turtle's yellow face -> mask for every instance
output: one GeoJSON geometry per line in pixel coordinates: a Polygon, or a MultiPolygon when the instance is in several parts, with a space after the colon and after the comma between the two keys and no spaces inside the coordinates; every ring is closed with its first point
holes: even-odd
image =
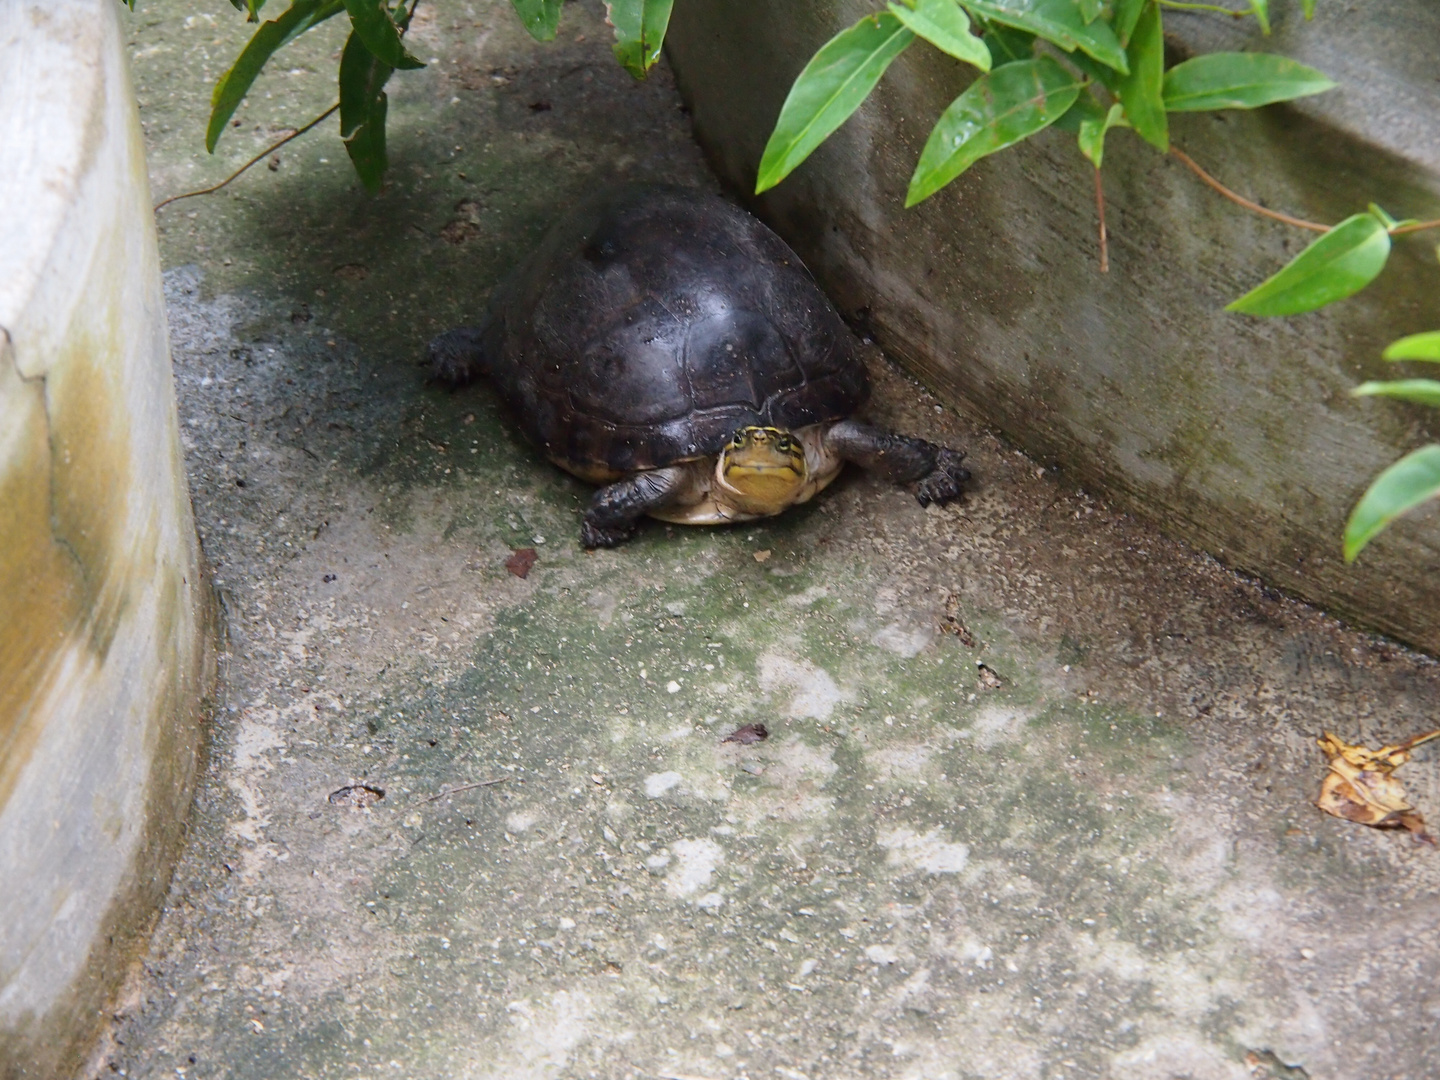
{"type": "Polygon", "coordinates": [[[758,512],[775,512],[791,503],[806,481],[807,469],[804,449],[799,440],[789,433],[778,428],[753,426],[740,429],[721,453],[717,471],[725,485],[741,495],[758,512]]]}

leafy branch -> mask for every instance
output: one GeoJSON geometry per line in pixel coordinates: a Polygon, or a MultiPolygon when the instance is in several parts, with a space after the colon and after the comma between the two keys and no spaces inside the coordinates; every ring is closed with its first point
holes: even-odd
{"type": "MultiPolygon", "coordinates": [[[[1440,221],[1397,221],[1375,204],[1331,227],[1270,209],[1229,189],[1170,141],[1168,116],[1175,113],[1259,107],[1325,92],[1336,85],[1324,74],[1287,58],[1265,53],[1214,52],[1164,68],[1163,9],[1254,17],[1267,35],[1270,28],[1270,0],[1251,0],[1247,8],[1167,0],[892,0],[885,11],[866,16],[825,43],[797,77],[781,109],[758,168],[757,194],[780,183],[855,112],[896,58],[919,39],[981,72],[938,118],[915,166],[904,201],[907,208],[927,199],[983,158],[1053,126],[1076,134],[1079,152],[1094,166],[1101,272],[1109,269],[1102,168],[1106,135],[1112,128],[1127,128],[1158,150],[1170,153],[1217,193],[1252,212],[1321,235],[1282,268],[1225,308],[1250,316],[1293,317],[1356,294],[1378,276],[1388,261],[1393,237],[1440,226],[1440,221]]],[[[1354,508],[1344,534],[1343,554],[1348,562],[1396,517],[1440,495],[1440,444],[1414,451],[1380,474],[1354,508]]],[[[1440,380],[1408,379],[1365,383],[1354,394],[1390,397],[1440,407],[1440,380]]],[[[1396,342],[1385,358],[1440,362],[1439,332],[1396,342]]],[[[1312,18],[1315,0],[1302,0],[1303,15],[1312,18]]]]}

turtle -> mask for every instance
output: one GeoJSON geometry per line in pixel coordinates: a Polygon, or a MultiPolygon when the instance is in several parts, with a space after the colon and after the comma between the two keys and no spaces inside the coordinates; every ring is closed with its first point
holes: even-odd
{"type": "Polygon", "coordinates": [[[604,189],[565,214],[493,293],[479,325],[449,330],[429,343],[428,360],[434,381],[454,389],[488,378],[530,439],[551,462],[598,487],[583,516],[580,538],[585,549],[615,546],[630,538],[645,515],[674,523],[699,525],[752,521],[809,500],[851,462],[912,489],[922,507],[955,499],[970,476],[960,451],[872,426],[857,418],[870,392],[862,346],[789,246],[754,216],[719,194],[658,184],[604,189]]]}

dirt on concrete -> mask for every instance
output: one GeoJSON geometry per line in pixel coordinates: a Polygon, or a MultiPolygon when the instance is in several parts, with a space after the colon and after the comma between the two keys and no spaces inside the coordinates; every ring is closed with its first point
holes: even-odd
{"type": "MultiPolygon", "coordinates": [[[[315,131],[222,193],[160,210],[177,378],[195,508],[227,623],[223,695],[189,838],[152,951],[133,979],[93,1075],[138,1077],[852,1078],[1233,1080],[1293,1066],[1315,1080],[1414,1080],[1431,1070],[1440,1015],[1440,855],[1408,838],[1324,817],[1312,806],[1325,766],[1313,740],[1325,729],[1375,746],[1435,726],[1440,675],[1434,662],[1296,604],[1107,508],[879,362],[874,419],[969,451],[975,486],[960,505],[922,510],[908,493],[850,474],[810,504],[763,523],[705,531],[651,522],[624,548],[585,554],[576,539],[588,488],[538,459],[482,387],[453,395],[427,384],[418,363],[431,333],[476,316],[492,283],[569,201],[607,178],[654,178],[713,187],[663,66],[642,86],[617,69],[598,6],[570,3],[556,44],[530,44],[505,3],[425,5],[413,35],[430,67],[393,81],[390,187],[372,199],[358,186],[333,131],[315,131]],[[724,741],[743,724],[765,724],[768,739],[724,741]],[[536,557],[523,577],[506,566],[527,547],[536,557]]],[[[246,34],[230,10],[140,0],[132,53],[157,199],[211,181],[329,104],[339,27],[302,38],[258,84],[216,162],[200,146],[208,85],[246,34]]],[[[1421,810],[1440,823],[1440,768],[1428,747],[1400,772],[1421,810]]]]}

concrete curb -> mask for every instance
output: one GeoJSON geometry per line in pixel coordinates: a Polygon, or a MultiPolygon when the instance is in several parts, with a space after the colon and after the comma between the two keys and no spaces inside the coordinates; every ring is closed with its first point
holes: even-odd
{"type": "Polygon", "coordinates": [[[184,824],[198,761],[203,698],[213,677],[212,617],[182,465],[155,234],[141,136],[113,1],[54,0],[0,5],[0,141],[7,159],[0,180],[0,456],[0,882],[0,1077],[53,1077],[74,1073],[163,897],[184,824]]]}

